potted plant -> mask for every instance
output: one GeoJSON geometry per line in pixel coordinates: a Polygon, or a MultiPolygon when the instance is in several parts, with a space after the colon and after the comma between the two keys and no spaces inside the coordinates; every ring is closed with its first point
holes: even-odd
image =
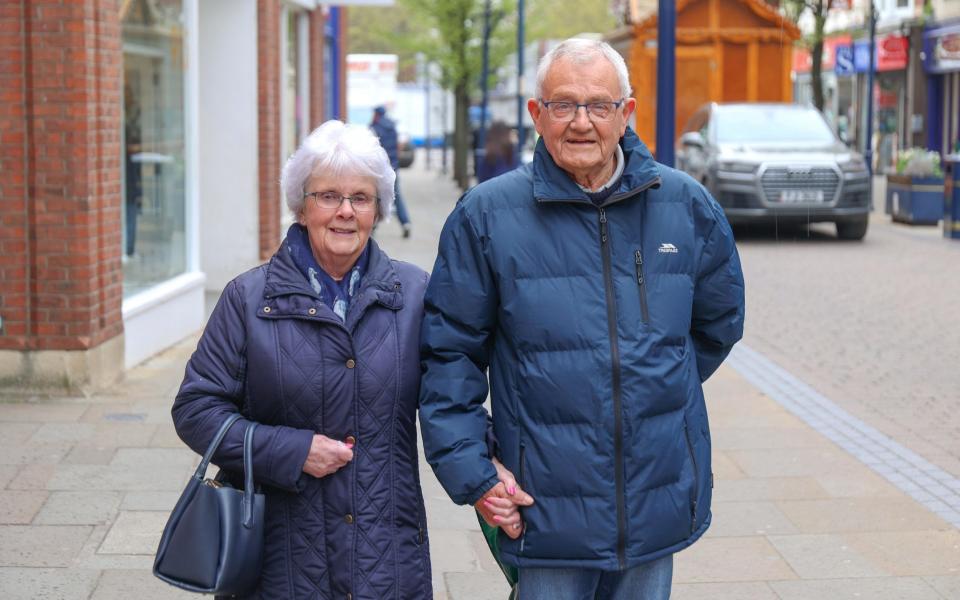
{"type": "Polygon", "coordinates": [[[940,157],[937,152],[920,148],[910,148],[900,153],[896,162],[896,174],[888,174],[885,204],[885,212],[891,216],[894,221],[910,224],[927,224],[936,225],[943,216],[944,190],[944,181],[940,163],[940,157]]]}

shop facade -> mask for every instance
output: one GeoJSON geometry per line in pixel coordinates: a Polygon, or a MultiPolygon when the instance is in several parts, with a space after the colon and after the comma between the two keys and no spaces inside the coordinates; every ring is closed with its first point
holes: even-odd
{"type": "Polygon", "coordinates": [[[0,11],[0,53],[0,115],[0,248],[0,386],[78,390],[103,385],[130,367],[198,330],[204,319],[205,293],[219,290],[232,277],[271,255],[281,240],[284,208],[277,183],[282,162],[308,132],[325,119],[345,115],[341,81],[344,10],[307,0],[25,0],[0,11]]]}
{"type": "Polygon", "coordinates": [[[923,33],[924,53],[925,57],[924,66],[928,76],[928,113],[930,120],[930,126],[928,132],[927,147],[943,154],[960,153],[960,18],[951,22],[936,23],[923,33]]]}

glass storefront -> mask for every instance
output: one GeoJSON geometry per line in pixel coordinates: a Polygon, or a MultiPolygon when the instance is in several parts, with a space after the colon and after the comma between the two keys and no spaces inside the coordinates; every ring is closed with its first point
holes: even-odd
{"type": "Polygon", "coordinates": [[[186,214],[184,17],[182,0],[134,0],[122,3],[123,85],[124,102],[123,121],[123,141],[124,201],[122,205],[124,297],[129,297],[187,271],[186,214]]]}

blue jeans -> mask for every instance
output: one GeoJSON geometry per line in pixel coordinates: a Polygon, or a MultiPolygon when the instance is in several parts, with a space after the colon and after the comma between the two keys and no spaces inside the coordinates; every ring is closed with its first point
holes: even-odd
{"type": "Polygon", "coordinates": [[[519,568],[518,600],[669,600],[671,591],[673,564],[673,556],[669,555],[622,572],[616,571],[611,572],[578,568],[519,568]]]}
{"type": "Polygon", "coordinates": [[[410,221],[407,210],[400,194],[399,181],[399,171],[394,171],[398,174],[395,180],[395,196],[394,203],[399,221],[401,225],[406,225],[410,223],[410,221]]]}

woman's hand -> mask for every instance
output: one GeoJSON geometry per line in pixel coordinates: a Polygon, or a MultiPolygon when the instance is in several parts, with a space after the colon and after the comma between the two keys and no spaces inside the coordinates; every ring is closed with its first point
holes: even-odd
{"type": "Polygon", "coordinates": [[[523,523],[518,506],[531,506],[534,502],[533,498],[518,486],[512,473],[502,465],[496,457],[492,460],[500,482],[486,492],[474,506],[487,523],[494,527],[500,526],[508,536],[516,540],[523,532],[523,523]]]}
{"type": "Polygon", "coordinates": [[[320,478],[334,473],[353,459],[352,445],[315,433],[312,440],[311,447],[302,470],[313,477],[320,478]]]}

